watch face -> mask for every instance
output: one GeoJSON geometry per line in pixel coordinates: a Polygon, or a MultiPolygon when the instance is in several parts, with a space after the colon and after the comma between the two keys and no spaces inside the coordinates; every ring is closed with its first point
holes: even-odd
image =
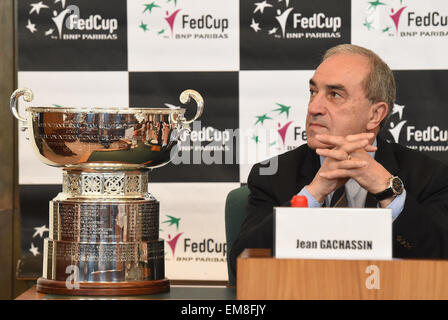
{"type": "Polygon", "coordinates": [[[401,194],[403,191],[403,184],[400,178],[399,177],[395,177],[392,179],[392,183],[391,186],[395,194],[401,194]]]}

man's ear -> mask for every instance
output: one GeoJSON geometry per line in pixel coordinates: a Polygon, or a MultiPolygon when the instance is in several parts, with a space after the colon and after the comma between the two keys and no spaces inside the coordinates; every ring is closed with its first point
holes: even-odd
{"type": "Polygon", "coordinates": [[[387,103],[383,102],[379,102],[374,104],[370,107],[369,116],[369,122],[367,123],[367,127],[366,129],[370,131],[380,126],[380,124],[386,117],[388,113],[388,107],[387,103]]]}

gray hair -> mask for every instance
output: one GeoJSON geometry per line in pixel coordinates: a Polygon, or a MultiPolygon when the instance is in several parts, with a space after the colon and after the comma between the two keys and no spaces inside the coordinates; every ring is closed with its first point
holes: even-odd
{"type": "Polygon", "coordinates": [[[376,54],[371,50],[358,46],[350,44],[341,44],[327,50],[324,55],[322,61],[335,54],[358,54],[367,57],[369,61],[371,69],[364,82],[364,89],[366,94],[366,98],[372,103],[385,102],[388,106],[388,113],[380,124],[380,128],[382,128],[391,114],[395,102],[396,92],[396,85],[393,73],[385,62],[376,54]]]}

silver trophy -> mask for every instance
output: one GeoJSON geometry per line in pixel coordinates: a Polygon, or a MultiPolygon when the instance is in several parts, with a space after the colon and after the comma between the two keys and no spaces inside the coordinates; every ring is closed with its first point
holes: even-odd
{"type": "Polygon", "coordinates": [[[37,291],[46,293],[78,295],[123,295],[148,294],[169,291],[169,281],[165,278],[164,265],[164,240],[159,238],[159,203],[148,191],[148,172],[152,169],[166,165],[177,152],[181,135],[190,131],[189,124],[200,117],[205,105],[200,94],[193,90],[185,90],[180,96],[181,103],[186,104],[193,98],[198,106],[194,119],[186,120],[184,116],[185,109],[177,108],[104,108],[27,107],[27,117],[22,117],[17,110],[17,101],[22,96],[27,103],[33,100],[33,92],[29,89],[18,89],[12,95],[10,104],[13,115],[22,123],[22,130],[27,131],[33,149],[42,162],[48,165],[63,168],[63,190],[50,202],[49,219],[49,237],[44,240],[43,274],[37,283],[37,291]]]}

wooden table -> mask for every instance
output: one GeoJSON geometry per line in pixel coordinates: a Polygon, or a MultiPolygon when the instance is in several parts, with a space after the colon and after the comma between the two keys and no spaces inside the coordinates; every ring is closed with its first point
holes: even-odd
{"type": "Polygon", "coordinates": [[[86,300],[84,299],[93,300],[176,300],[180,299],[193,300],[235,300],[236,296],[235,288],[231,288],[223,286],[193,286],[171,285],[170,292],[150,295],[130,296],[73,296],[59,295],[40,293],[36,291],[36,286],[34,286],[15,299],[18,300],[86,300]]]}
{"type": "Polygon", "coordinates": [[[392,299],[405,300],[448,299],[448,260],[406,259],[378,260],[350,260],[280,259],[272,257],[269,249],[247,249],[238,257],[237,266],[237,299],[248,300],[291,300],[386,300],[392,299]]]}

